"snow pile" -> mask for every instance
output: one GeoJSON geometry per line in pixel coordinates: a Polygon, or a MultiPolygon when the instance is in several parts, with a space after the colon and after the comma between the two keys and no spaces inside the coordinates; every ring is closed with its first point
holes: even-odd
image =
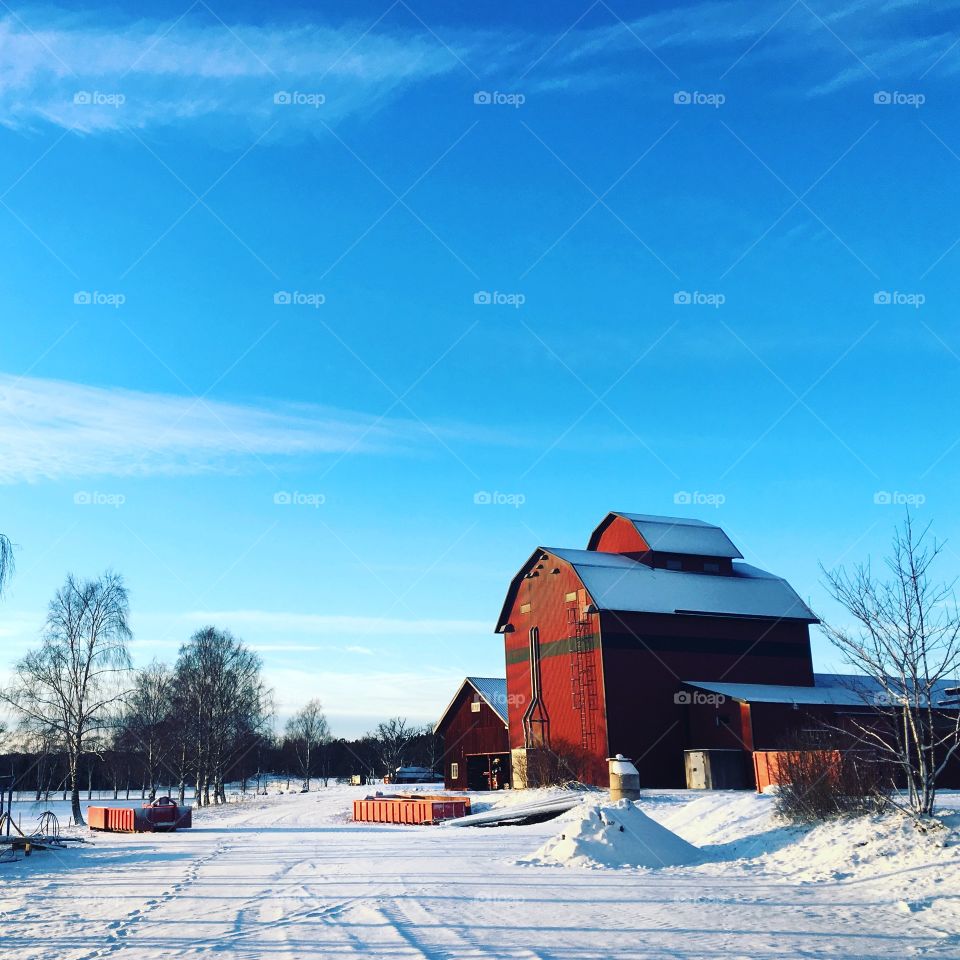
{"type": "Polygon", "coordinates": [[[523,862],[530,864],[557,864],[586,867],[646,867],[653,868],[686,864],[699,860],[701,856],[698,849],[649,817],[628,800],[622,800],[614,804],[594,804],[578,808],[563,818],[561,832],[549,840],[523,862]]]}

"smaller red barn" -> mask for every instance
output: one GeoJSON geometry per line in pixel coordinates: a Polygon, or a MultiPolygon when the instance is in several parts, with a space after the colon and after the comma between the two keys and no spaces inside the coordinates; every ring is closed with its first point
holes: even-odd
{"type": "Polygon", "coordinates": [[[443,739],[444,784],[447,789],[491,790],[508,788],[511,783],[511,759],[507,721],[507,698],[506,679],[467,677],[437,723],[436,731],[443,739]]]}

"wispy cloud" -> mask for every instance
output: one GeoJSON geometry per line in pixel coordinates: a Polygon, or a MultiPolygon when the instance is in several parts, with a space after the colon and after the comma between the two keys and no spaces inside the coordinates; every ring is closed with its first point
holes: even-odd
{"type": "MultiPolygon", "coordinates": [[[[237,470],[268,458],[344,453],[401,453],[436,444],[437,435],[449,440],[470,435],[470,429],[450,425],[429,427],[414,419],[385,419],[316,405],[265,403],[259,405],[92,386],[54,380],[0,375],[0,483],[105,475],[122,476],[170,475],[237,470]]],[[[495,437],[482,429],[472,438],[490,441],[495,437]]]]}
{"type": "Polygon", "coordinates": [[[512,82],[529,91],[573,93],[645,80],[660,92],[658,83],[717,83],[756,70],[757,91],[786,90],[799,95],[826,94],[856,81],[954,75],[960,67],[960,46],[954,46],[956,0],[947,0],[934,11],[918,13],[913,0],[890,0],[880,5],[859,0],[829,9],[805,0],[768,6],[744,0],[710,0],[622,19],[600,4],[573,29],[551,26],[539,32],[441,26],[438,33],[401,8],[390,22],[302,22],[261,25],[221,20],[200,2],[178,19],[122,21],[115,15],[28,9],[0,17],[0,124],[20,130],[46,122],[84,134],[199,122],[219,129],[243,126],[259,135],[324,131],[324,122],[377,112],[415,84],[454,77],[492,83],[512,82]]]}
{"type": "Polygon", "coordinates": [[[204,119],[240,121],[260,128],[273,121],[284,127],[320,128],[319,119],[334,120],[351,113],[370,111],[410,84],[459,68],[456,40],[446,45],[419,27],[400,32],[371,29],[368,24],[259,26],[224,22],[204,12],[204,5],[195,5],[186,16],[167,22],[110,22],[113,18],[27,10],[0,18],[0,60],[4,69],[0,95],[0,122],[11,127],[31,126],[41,119],[82,133],[204,119]]]}

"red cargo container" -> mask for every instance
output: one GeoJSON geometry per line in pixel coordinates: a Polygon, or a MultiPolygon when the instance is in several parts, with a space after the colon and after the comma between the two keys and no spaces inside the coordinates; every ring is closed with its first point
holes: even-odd
{"type": "Polygon", "coordinates": [[[470,798],[445,796],[413,796],[386,796],[370,797],[353,801],[353,817],[354,821],[408,824],[428,824],[465,816],[470,813],[470,798]]]}
{"type": "Polygon", "coordinates": [[[140,808],[125,807],[119,808],[89,806],[87,813],[89,829],[115,832],[142,832],[171,831],[192,827],[192,808],[178,806],[170,797],[163,797],[152,803],[146,803],[140,808]]]}

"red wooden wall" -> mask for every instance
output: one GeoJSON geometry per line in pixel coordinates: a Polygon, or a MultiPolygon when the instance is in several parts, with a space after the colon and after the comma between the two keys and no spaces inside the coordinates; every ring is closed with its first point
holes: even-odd
{"type": "Polygon", "coordinates": [[[503,720],[486,702],[481,700],[479,712],[472,712],[471,702],[480,696],[468,683],[461,691],[438,731],[443,737],[444,749],[443,757],[445,785],[453,789],[467,789],[467,771],[466,756],[473,754],[488,754],[507,753],[509,749],[509,738],[503,720]],[[458,763],[458,778],[450,778],[450,764],[458,763]]]}
{"type": "MultiPolygon", "coordinates": [[[[582,751],[580,712],[575,707],[572,675],[571,638],[575,633],[575,626],[568,618],[571,607],[581,614],[589,600],[576,573],[570,565],[549,555],[530,566],[537,575],[521,582],[508,619],[515,629],[505,635],[507,685],[509,694],[510,746],[515,749],[525,747],[523,718],[531,700],[530,651],[529,631],[538,626],[540,635],[542,699],[550,720],[550,747],[557,751],[582,751]]],[[[595,782],[606,782],[607,735],[605,715],[602,660],[596,635],[600,618],[593,614],[594,631],[593,651],[586,655],[586,661],[592,666],[596,681],[597,707],[591,714],[594,768],[589,773],[595,782]]]]}

